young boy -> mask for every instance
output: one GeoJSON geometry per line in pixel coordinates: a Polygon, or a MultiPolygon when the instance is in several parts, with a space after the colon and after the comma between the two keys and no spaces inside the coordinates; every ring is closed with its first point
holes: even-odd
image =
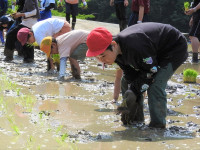
{"type": "MultiPolygon", "coordinates": [[[[51,55],[55,54],[59,54],[60,56],[60,64],[59,79],[62,80],[63,80],[65,75],[66,65],[67,58],[69,58],[72,72],[73,77],[76,79],[80,79],[80,69],[79,64],[77,60],[81,60],[82,61],[85,59],[86,55],[87,47],[86,42],[89,32],[84,30],[74,30],[70,32],[69,32],[57,37],[56,39],[51,37],[46,37],[42,40],[40,49],[45,52],[48,58],[52,56],[51,55]]],[[[51,65],[51,69],[52,68],[55,66],[51,65]]]]}
{"type": "Polygon", "coordinates": [[[61,19],[55,18],[51,18],[38,22],[32,26],[31,31],[30,29],[26,29],[22,28],[21,31],[20,29],[17,35],[18,40],[20,41],[23,46],[25,43],[32,44],[35,42],[40,46],[42,40],[47,36],[52,36],[55,38],[58,36],[70,31],[71,31],[71,28],[68,22],[61,19]]]}
{"type": "MultiPolygon", "coordinates": [[[[16,26],[11,30],[7,33],[5,46],[4,53],[4,55],[7,57],[3,60],[6,61],[12,61],[15,48],[16,48],[15,44],[17,40],[17,33],[22,27],[30,28],[36,23],[39,16],[38,1],[36,0],[25,0],[23,8],[23,10],[12,15],[15,19],[22,17],[22,22],[16,26]]],[[[22,49],[23,49],[24,62],[26,63],[30,63],[34,61],[34,47],[26,44],[27,45],[24,45],[22,49]]]]}
{"type": "MultiPolygon", "coordinates": [[[[38,22],[34,25],[33,25],[32,29],[24,28],[23,28],[18,31],[17,38],[20,42],[23,45],[27,44],[25,43],[32,44],[35,42],[40,46],[42,39],[46,37],[47,36],[52,36],[55,38],[67,32],[71,31],[71,29],[70,25],[67,21],[60,19],[54,18],[51,18],[38,22]]],[[[52,60],[50,59],[48,59],[47,63],[48,63],[47,67],[48,65],[47,71],[49,71],[49,73],[53,72],[53,70],[50,70],[50,64],[52,64],[52,60]]]]}
{"type": "MultiPolygon", "coordinates": [[[[124,73],[124,77],[129,85],[129,89],[126,93],[127,102],[123,102],[124,106],[128,108],[129,112],[133,112],[131,110],[136,108],[132,105],[132,101],[134,102],[141,96],[143,92],[147,90],[148,96],[148,101],[151,119],[149,127],[160,128],[165,128],[166,126],[167,102],[165,89],[168,81],[178,67],[186,60],[188,56],[187,49],[187,43],[185,38],[180,31],[173,27],[169,25],[158,23],[144,23],[131,26],[125,29],[121,32],[114,38],[108,30],[104,28],[97,28],[91,31],[87,39],[87,45],[89,49],[86,54],[87,57],[95,57],[104,63],[110,65],[115,62],[120,66],[124,73]],[[133,100],[130,102],[130,98],[133,100]]],[[[125,115],[122,112],[122,120],[124,124],[128,124],[136,120],[132,120],[134,114],[129,113],[125,115]]],[[[142,105],[139,101],[138,105],[142,105]]],[[[123,83],[122,86],[123,89],[123,83]]]]}
{"type": "MultiPolygon", "coordinates": [[[[10,17],[7,15],[5,15],[1,17],[0,20],[0,32],[5,33],[2,31],[6,30],[8,32],[10,28],[14,22],[14,20],[10,17]]],[[[5,44],[4,38],[4,34],[2,34],[2,36],[0,38],[1,38],[2,46],[6,45],[5,44]]]]}

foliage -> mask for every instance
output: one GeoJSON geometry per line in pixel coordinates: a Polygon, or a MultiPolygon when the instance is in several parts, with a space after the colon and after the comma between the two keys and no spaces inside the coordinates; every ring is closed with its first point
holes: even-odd
{"type": "MultiPolygon", "coordinates": [[[[188,1],[189,2],[184,4],[185,0],[177,0],[179,1],[171,0],[152,0],[150,6],[149,22],[158,22],[163,23],[170,24],[178,29],[182,32],[188,32],[189,30],[189,21],[191,16],[188,16],[184,14],[185,9],[184,6],[185,6],[192,2],[192,0],[188,0],[188,1]]],[[[79,14],[77,18],[83,19],[87,19],[105,22],[116,23],[118,23],[118,19],[116,17],[115,8],[110,6],[110,4],[108,0],[100,0],[102,1],[96,0],[86,0],[87,2],[87,7],[84,7],[82,1],[81,3],[81,0],[79,2],[79,14]]],[[[56,6],[55,10],[52,10],[52,15],[57,16],[65,17],[65,0],[62,0],[62,2],[59,2],[59,0],[56,0],[56,6]]],[[[131,13],[131,8],[132,0],[129,0],[129,5],[127,8],[127,12],[126,17],[127,15],[127,22],[131,13]]],[[[11,4],[11,0],[8,0],[9,4],[10,6],[11,4]]]]}
{"type": "Polygon", "coordinates": [[[184,82],[191,83],[195,83],[196,81],[197,75],[198,77],[198,72],[196,70],[192,69],[189,68],[189,69],[184,70],[183,73],[183,78],[184,82]]]}

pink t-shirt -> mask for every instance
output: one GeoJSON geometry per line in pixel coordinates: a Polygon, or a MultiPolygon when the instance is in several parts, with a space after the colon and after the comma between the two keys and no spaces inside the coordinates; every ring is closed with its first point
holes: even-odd
{"type": "Polygon", "coordinates": [[[65,0],[67,3],[72,4],[78,4],[79,0],[65,0]]]}
{"type": "Polygon", "coordinates": [[[65,57],[69,57],[72,52],[76,49],[76,47],[83,43],[86,43],[87,37],[89,33],[89,31],[83,30],[73,30],[57,37],[56,39],[57,41],[58,49],[60,56],[60,58],[65,57]]]}

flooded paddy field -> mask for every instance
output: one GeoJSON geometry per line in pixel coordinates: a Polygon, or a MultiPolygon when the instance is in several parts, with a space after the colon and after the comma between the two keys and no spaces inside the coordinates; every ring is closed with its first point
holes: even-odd
{"type": "MultiPolygon", "coordinates": [[[[45,55],[42,51],[35,49],[35,62],[30,64],[23,63],[23,58],[18,56],[16,52],[13,62],[8,63],[3,61],[3,48],[0,48],[0,84],[0,149],[5,150],[9,149],[58,150],[66,150],[70,149],[81,150],[136,150],[174,149],[187,150],[200,150],[200,76],[197,77],[197,83],[193,84],[183,83],[183,69],[192,68],[200,73],[200,64],[191,65],[191,54],[187,61],[178,69],[169,82],[166,90],[168,95],[168,106],[167,127],[165,130],[155,129],[149,129],[147,126],[150,120],[147,102],[147,97],[144,103],[145,123],[131,126],[123,126],[120,120],[120,116],[115,113],[116,106],[111,103],[114,85],[115,73],[115,67],[109,65],[102,71],[102,65],[97,63],[93,58],[87,58],[84,62],[80,62],[82,80],[74,80],[71,75],[69,65],[67,69],[67,74],[64,82],[58,81],[57,74],[51,75],[46,72],[47,64],[45,55]]],[[[90,26],[85,25],[85,23],[78,19],[77,28],[89,30],[99,25],[107,27],[114,34],[118,32],[118,25],[90,22],[90,26]]]]}

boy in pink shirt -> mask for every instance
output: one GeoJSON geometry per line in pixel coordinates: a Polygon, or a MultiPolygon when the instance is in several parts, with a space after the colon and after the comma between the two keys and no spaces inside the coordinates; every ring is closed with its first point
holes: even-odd
{"type": "MultiPolygon", "coordinates": [[[[69,32],[57,37],[56,39],[51,37],[46,37],[42,40],[40,49],[44,52],[45,52],[48,58],[52,56],[54,54],[59,54],[60,56],[60,64],[59,79],[62,80],[63,80],[65,75],[66,65],[67,58],[69,58],[72,72],[73,77],[76,79],[80,79],[80,68],[79,64],[77,60],[81,60],[82,61],[85,59],[86,55],[87,47],[86,42],[89,31],[81,30],[74,30],[70,32],[69,32]]],[[[54,69],[54,65],[52,63],[51,65],[51,69],[54,69]]]]}

